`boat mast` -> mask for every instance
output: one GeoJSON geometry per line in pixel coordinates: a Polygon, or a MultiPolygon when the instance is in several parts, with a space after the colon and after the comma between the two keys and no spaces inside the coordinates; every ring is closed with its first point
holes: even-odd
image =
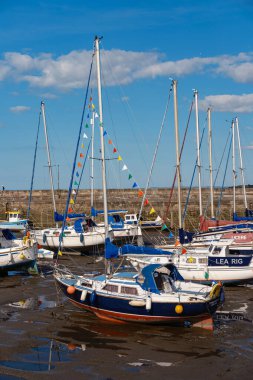
{"type": "Polygon", "coordinates": [[[92,127],[91,144],[91,174],[90,178],[91,194],[91,209],[93,208],[94,204],[94,127],[95,117],[95,113],[93,110],[92,115],[91,121],[92,127]]]}
{"type": "Polygon", "coordinates": [[[201,217],[203,213],[202,208],[202,202],[201,183],[201,173],[200,154],[200,148],[199,129],[199,125],[198,106],[198,91],[196,90],[194,90],[195,105],[196,123],[196,135],[197,153],[197,159],[198,177],[199,195],[199,213],[201,217]]]}
{"type": "Polygon", "coordinates": [[[236,116],[235,121],[237,133],[238,145],[239,151],[240,165],[240,169],[242,181],[243,191],[244,200],[245,210],[247,210],[248,209],[246,193],[245,182],[244,173],[243,164],[241,148],[240,135],[239,130],[239,126],[238,119],[236,116]]]}
{"type": "Polygon", "coordinates": [[[213,176],[212,157],[212,137],[211,118],[211,108],[209,107],[207,111],[208,119],[208,137],[209,155],[209,168],[210,180],[210,184],[211,210],[211,218],[214,219],[214,204],[213,185],[213,176]]]}
{"type": "Polygon", "coordinates": [[[235,133],[234,131],[235,127],[235,123],[233,119],[232,121],[232,163],[233,181],[233,212],[235,215],[236,209],[236,199],[235,195],[236,185],[236,177],[235,160],[235,133]]]}
{"type": "Polygon", "coordinates": [[[104,137],[103,117],[102,98],[101,80],[100,63],[100,52],[99,47],[100,39],[96,35],[95,40],[95,48],[97,68],[97,81],[98,93],[99,115],[100,138],[101,146],[101,152],[102,174],[103,196],[104,216],[105,234],[105,238],[107,238],[109,229],[108,222],[107,196],[106,185],[106,171],[105,160],[104,137]]]}
{"type": "Polygon", "coordinates": [[[172,83],[173,87],[174,107],[174,118],[175,130],[176,150],[176,170],[177,174],[178,194],[178,224],[180,229],[182,228],[182,224],[181,205],[181,181],[180,166],[179,145],[178,123],[178,115],[177,94],[177,81],[173,79],[172,83]]]}
{"type": "Polygon", "coordinates": [[[51,161],[49,145],[47,130],[47,127],[45,113],[45,105],[43,101],[41,103],[41,109],[43,120],[44,127],[44,131],[46,143],[47,155],[49,172],[51,188],[52,197],[53,207],[54,212],[56,212],[56,204],[55,200],[54,187],[53,178],[51,161]]]}

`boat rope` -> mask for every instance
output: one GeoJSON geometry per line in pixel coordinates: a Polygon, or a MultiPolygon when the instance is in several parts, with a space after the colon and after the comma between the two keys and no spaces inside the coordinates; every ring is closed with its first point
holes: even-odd
{"type": "MultiPolygon", "coordinates": [[[[173,194],[176,180],[177,178],[177,170],[176,168],[174,176],[173,183],[170,190],[169,199],[167,207],[163,217],[164,223],[166,219],[167,219],[171,204],[173,194]]],[[[194,96],[190,107],[187,123],[186,128],[184,134],[183,140],[180,151],[179,159],[181,162],[181,158],[183,151],[185,142],[189,126],[190,120],[194,102],[194,96]]]]}
{"type": "Polygon", "coordinates": [[[227,171],[228,165],[230,154],[232,143],[232,136],[231,136],[229,148],[228,153],[226,164],[225,170],[223,178],[223,180],[221,188],[220,195],[218,203],[218,205],[216,213],[216,219],[220,214],[221,202],[223,193],[225,180],[227,171]]]}
{"type": "Polygon", "coordinates": [[[37,152],[38,142],[39,133],[41,118],[41,112],[40,110],[38,123],[37,130],[36,141],[34,155],[33,163],[32,174],[30,189],[29,193],[29,197],[27,213],[27,219],[29,219],[30,215],[30,213],[32,197],[33,184],[34,180],[35,168],[37,152]]]}
{"type": "Polygon", "coordinates": [[[81,119],[79,130],[74,159],[71,177],[67,197],[66,204],[63,221],[62,224],[62,228],[61,233],[59,239],[59,246],[57,254],[56,263],[58,262],[59,252],[61,252],[62,245],[65,226],[66,224],[66,220],[68,213],[68,209],[71,195],[72,191],[73,182],[76,165],[78,150],[80,142],[83,124],[84,117],[87,101],[90,84],[91,77],[93,65],[95,51],[95,47],[94,47],[92,55],[92,57],[89,74],[86,89],[85,98],[83,106],[82,114],[81,119]]]}
{"type": "Polygon", "coordinates": [[[155,162],[157,155],[158,149],[160,142],[162,134],[163,128],[164,130],[165,121],[168,111],[168,109],[170,101],[172,89],[172,82],[169,90],[168,99],[166,105],[165,110],[162,121],[159,133],[158,138],[155,149],[151,166],[147,181],[143,196],[140,210],[137,222],[137,225],[139,225],[146,197],[147,192],[152,174],[155,162]]]}

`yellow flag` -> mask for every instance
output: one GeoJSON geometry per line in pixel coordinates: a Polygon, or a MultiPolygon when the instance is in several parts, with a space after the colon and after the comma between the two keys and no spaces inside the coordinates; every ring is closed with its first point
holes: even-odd
{"type": "Polygon", "coordinates": [[[92,109],[95,109],[95,106],[92,102],[92,109]]]}
{"type": "Polygon", "coordinates": [[[122,159],[122,157],[120,156],[118,156],[118,160],[121,161],[122,159]]]}
{"type": "Polygon", "coordinates": [[[62,251],[59,250],[58,253],[59,256],[62,256],[62,251]]]}
{"type": "Polygon", "coordinates": [[[70,204],[74,204],[74,200],[72,199],[70,199],[70,204]]]}
{"type": "Polygon", "coordinates": [[[151,214],[155,213],[155,209],[152,207],[149,214],[151,214]]]}

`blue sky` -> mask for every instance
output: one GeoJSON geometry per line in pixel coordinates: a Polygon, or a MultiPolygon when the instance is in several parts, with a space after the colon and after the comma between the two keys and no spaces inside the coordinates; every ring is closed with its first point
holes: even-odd
{"type": "MultiPolygon", "coordinates": [[[[214,171],[218,166],[232,120],[236,115],[239,120],[245,170],[246,183],[253,183],[251,166],[253,151],[253,93],[252,89],[253,75],[253,5],[251,1],[215,0],[210,4],[200,0],[112,1],[22,0],[0,0],[0,44],[1,48],[0,67],[0,81],[1,101],[0,106],[1,168],[0,172],[1,182],[7,189],[27,189],[30,185],[35,139],[41,99],[45,101],[48,128],[55,174],[58,164],[60,169],[60,185],[63,189],[68,186],[80,121],[93,42],[95,35],[103,36],[101,43],[101,54],[103,73],[104,116],[105,128],[136,182],[141,186],[145,185],[168,96],[172,78],[178,80],[179,125],[181,139],[185,129],[194,88],[199,91],[199,124],[201,130],[206,124],[206,111],[208,106],[212,106],[212,117],[214,156],[214,171]]],[[[169,186],[172,182],[175,165],[175,154],[173,112],[173,104],[171,99],[166,124],[150,186],[169,186]]],[[[196,155],[195,119],[193,114],[182,160],[182,185],[189,186],[196,155]]],[[[44,137],[41,132],[35,178],[35,188],[49,188],[44,137]]],[[[122,162],[110,161],[108,172],[108,183],[110,187],[131,187],[132,183],[122,170],[122,162]]],[[[203,185],[208,185],[207,137],[205,133],[201,155],[203,185]]],[[[100,173],[96,162],[95,186],[100,187],[100,173]]],[[[89,187],[89,170],[87,166],[83,187],[89,187]]],[[[227,184],[231,184],[231,170],[229,166],[227,184]]],[[[108,157],[112,155],[106,141],[108,157]]],[[[222,171],[217,184],[222,181],[222,171]]],[[[96,156],[100,152],[96,146],[96,156]]]]}

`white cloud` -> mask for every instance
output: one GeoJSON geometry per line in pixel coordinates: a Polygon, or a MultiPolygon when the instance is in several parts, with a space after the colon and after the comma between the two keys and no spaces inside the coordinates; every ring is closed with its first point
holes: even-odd
{"type": "Polygon", "coordinates": [[[248,145],[250,146],[243,146],[242,148],[246,150],[253,150],[253,145],[248,145]]]}
{"type": "Polygon", "coordinates": [[[32,108],[28,106],[23,106],[19,105],[21,106],[16,106],[10,107],[10,111],[14,113],[16,113],[28,111],[32,108]]]}
{"type": "Polygon", "coordinates": [[[206,111],[209,106],[215,111],[226,112],[233,112],[234,114],[239,113],[249,113],[253,112],[253,94],[244,94],[240,95],[212,95],[205,97],[203,101],[202,99],[199,103],[200,108],[206,111]]]}
{"type": "MultiPolygon", "coordinates": [[[[106,81],[105,85],[109,86],[129,84],[139,79],[148,78],[154,78],[158,76],[177,77],[193,74],[205,73],[210,72],[215,75],[230,77],[235,81],[243,83],[248,82],[253,82],[253,53],[242,53],[232,56],[227,55],[211,57],[193,57],[174,61],[165,59],[165,56],[157,52],[139,52],[120,50],[115,50],[107,51],[101,50],[101,59],[103,62],[103,77],[106,81]]],[[[67,91],[85,86],[87,80],[90,67],[92,52],[85,50],[81,51],[75,50],[67,54],[55,57],[51,54],[43,53],[33,57],[32,55],[15,52],[6,52],[0,62],[0,80],[11,78],[16,81],[25,81],[31,86],[43,88],[53,88],[62,91],[67,91]]]]}

